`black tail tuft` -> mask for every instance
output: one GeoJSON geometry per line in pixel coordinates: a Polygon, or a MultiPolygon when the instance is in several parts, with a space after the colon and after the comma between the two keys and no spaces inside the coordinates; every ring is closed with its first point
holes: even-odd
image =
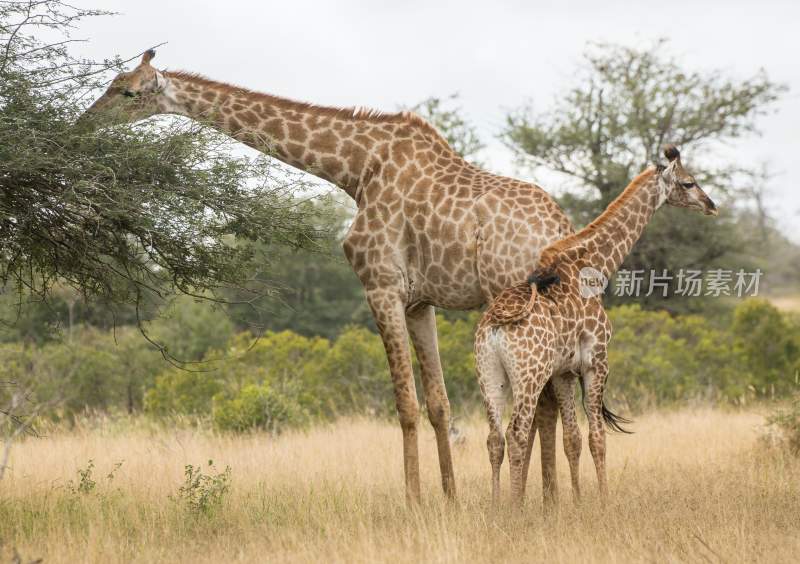
{"type": "Polygon", "coordinates": [[[532,272],[529,276],[526,282],[530,285],[535,285],[538,291],[543,291],[555,284],[561,283],[558,275],[553,273],[544,273],[537,271],[532,272]]]}
{"type": "MultiPolygon", "coordinates": [[[[604,400],[602,406],[602,416],[608,428],[613,431],[628,434],[633,434],[633,431],[626,430],[622,425],[632,424],[633,421],[616,414],[607,408],[604,400]]],[[[583,378],[579,376],[578,378],[581,390],[581,398],[584,409],[586,413],[585,394],[585,384],[583,378]]]]}
{"type": "Polygon", "coordinates": [[[607,408],[604,401],[602,407],[602,415],[606,425],[610,430],[627,434],[633,434],[633,432],[626,429],[621,425],[626,424],[631,424],[632,420],[623,417],[614,413],[607,408]]]}

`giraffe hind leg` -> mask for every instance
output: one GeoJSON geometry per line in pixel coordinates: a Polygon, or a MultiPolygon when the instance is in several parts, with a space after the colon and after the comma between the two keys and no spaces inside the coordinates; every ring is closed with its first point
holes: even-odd
{"type": "Polygon", "coordinates": [[[582,447],[582,441],[580,429],[577,420],[574,391],[574,376],[570,374],[557,376],[551,380],[561,415],[563,430],[563,439],[564,449],[569,465],[574,501],[578,502],[580,498],[579,463],[582,447]]]}
{"type": "Polygon", "coordinates": [[[536,361],[522,364],[510,374],[513,392],[513,405],[511,419],[506,431],[511,481],[511,492],[512,502],[519,506],[523,503],[524,498],[533,428],[533,424],[537,409],[537,402],[550,374],[551,369],[549,363],[536,361]]]}
{"type": "Polygon", "coordinates": [[[551,392],[552,384],[548,382],[538,400],[534,421],[535,429],[539,433],[540,439],[541,465],[543,506],[546,510],[556,506],[558,499],[558,488],[556,472],[556,460],[555,449],[558,412],[555,397],[551,392]]]}
{"type": "Polygon", "coordinates": [[[608,490],[605,457],[606,452],[605,429],[603,415],[603,398],[604,386],[608,371],[607,359],[604,352],[596,354],[591,364],[582,370],[582,377],[584,381],[586,392],[586,410],[589,427],[589,449],[593,459],[597,476],[600,493],[603,498],[608,497],[608,490]]]}
{"type": "Polygon", "coordinates": [[[509,391],[508,378],[499,356],[491,343],[493,329],[480,330],[476,336],[476,366],[479,384],[483,397],[490,429],[487,439],[487,446],[492,472],[492,503],[495,508],[499,505],[500,495],[500,474],[505,452],[505,441],[502,428],[502,415],[506,404],[509,391]]]}

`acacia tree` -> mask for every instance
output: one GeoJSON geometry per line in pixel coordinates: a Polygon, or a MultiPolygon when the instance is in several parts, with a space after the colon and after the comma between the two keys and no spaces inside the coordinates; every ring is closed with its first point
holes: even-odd
{"type": "MultiPolygon", "coordinates": [[[[613,45],[595,45],[585,54],[576,85],[558,97],[559,101],[551,110],[537,114],[527,107],[508,116],[503,138],[519,157],[519,162],[534,169],[543,168],[566,175],[571,189],[558,199],[577,224],[585,224],[599,214],[643,168],[659,160],[664,143],[676,143],[701,184],[713,187],[714,197],[743,195],[733,187],[747,173],[738,162],[716,167],[707,160],[713,147],[757,132],[757,118],[765,113],[786,88],[769,80],[763,70],[744,80],[733,80],[716,71],[706,72],[688,71],[666,53],[666,42],[662,40],[644,50],[613,45]]],[[[723,205],[721,217],[713,221],[691,214],[682,214],[669,210],[659,213],[622,267],[632,269],[662,269],[751,266],[753,257],[748,238],[735,229],[734,216],[723,205]]],[[[668,304],[654,298],[658,305],[679,309],[688,304],[674,300],[668,304]]]]}
{"type": "Polygon", "coordinates": [[[70,52],[72,27],[83,18],[101,16],[107,12],[80,9],[58,0],[32,0],[0,3],[0,247],[0,289],[16,294],[20,303],[29,299],[47,300],[56,284],[66,284],[78,290],[86,300],[135,305],[138,320],[152,314],[153,305],[179,293],[217,301],[224,300],[222,290],[239,284],[254,269],[255,247],[268,242],[273,248],[310,246],[323,234],[309,219],[315,213],[308,204],[298,204],[294,194],[304,187],[299,178],[274,168],[266,158],[247,158],[231,151],[230,141],[212,131],[177,119],[156,119],[134,125],[122,125],[90,131],[75,124],[88,99],[126,62],[118,59],[99,62],[75,58],[70,52]]]}

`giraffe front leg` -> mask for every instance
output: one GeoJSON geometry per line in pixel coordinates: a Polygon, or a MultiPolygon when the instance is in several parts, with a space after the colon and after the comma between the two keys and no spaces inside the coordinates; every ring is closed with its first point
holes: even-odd
{"type": "Polygon", "coordinates": [[[577,418],[575,406],[574,387],[574,375],[559,375],[551,380],[561,415],[563,430],[563,439],[564,449],[569,464],[573,495],[573,500],[577,503],[580,498],[579,463],[582,446],[581,432],[577,422],[577,418]]]}
{"type": "Polygon", "coordinates": [[[601,496],[607,497],[608,491],[605,461],[605,430],[603,416],[603,399],[604,387],[608,372],[607,358],[604,351],[598,351],[593,354],[593,358],[590,365],[584,369],[582,376],[586,390],[586,407],[589,426],[589,448],[594,461],[601,496]]]}
{"type": "Polygon", "coordinates": [[[439,355],[434,306],[425,306],[418,310],[406,314],[407,325],[419,362],[424,395],[429,419],[435,431],[443,490],[448,498],[454,499],[456,491],[449,436],[450,414],[450,406],[444,381],[439,355]]]}
{"type": "Polygon", "coordinates": [[[420,502],[420,486],[418,440],[418,425],[419,407],[412,368],[405,315],[405,307],[397,293],[379,289],[367,291],[367,299],[372,311],[386,351],[390,372],[392,378],[397,409],[403,436],[403,451],[406,494],[407,502],[412,505],[420,502]]]}

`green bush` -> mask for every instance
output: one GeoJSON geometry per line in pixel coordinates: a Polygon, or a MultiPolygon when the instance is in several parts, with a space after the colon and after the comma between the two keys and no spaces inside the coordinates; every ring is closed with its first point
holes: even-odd
{"type": "Polygon", "coordinates": [[[439,336],[439,348],[446,386],[453,410],[458,410],[480,404],[481,400],[480,390],[476,379],[474,352],[474,339],[475,329],[480,316],[480,312],[470,312],[466,319],[459,319],[451,322],[441,316],[437,316],[437,324],[439,336]]]}
{"type": "Polygon", "coordinates": [[[221,394],[214,398],[213,415],[214,426],[219,430],[240,432],[252,430],[264,430],[275,433],[280,432],[288,428],[301,425],[308,421],[308,416],[297,402],[270,389],[267,383],[260,385],[247,385],[232,397],[228,398],[221,394]]]}
{"type": "Polygon", "coordinates": [[[664,312],[646,311],[637,306],[622,306],[608,310],[614,326],[614,335],[609,350],[610,373],[608,388],[610,394],[636,407],[690,400],[719,401],[741,404],[752,399],[785,397],[797,388],[796,376],[799,360],[798,327],[791,319],[766,301],[753,299],[741,302],[733,311],[731,324],[725,319],[715,320],[695,315],[672,316],[664,312]]]}
{"type": "MultiPolygon", "coordinates": [[[[164,365],[160,355],[152,349],[136,330],[129,327],[118,328],[115,333],[77,326],[60,341],[51,341],[39,346],[31,343],[0,343],[0,369],[2,380],[12,382],[27,394],[33,403],[42,403],[50,406],[49,415],[62,415],[70,418],[84,411],[123,411],[133,412],[140,409],[144,390],[152,385],[156,374],[164,365]]],[[[10,390],[0,387],[0,405],[10,390]]]]}
{"type": "Polygon", "coordinates": [[[224,390],[224,385],[218,378],[216,373],[204,371],[189,371],[182,369],[174,368],[157,377],[154,387],[146,392],[144,400],[145,410],[149,413],[162,416],[175,414],[198,415],[206,415],[210,413],[214,396],[224,390]]]}
{"type": "MultiPolygon", "coordinates": [[[[215,341],[207,330],[203,335],[204,361],[196,372],[171,367],[131,328],[120,328],[114,333],[77,327],[65,341],[40,344],[0,343],[0,361],[5,379],[31,387],[37,400],[58,402],[54,414],[72,416],[86,410],[109,412],[141,409],[155,416],[188,415],[211,420],[219,430],[265,429],[275,431],[317,420],[328,420],[348,414],[393,415],[395,411],[393,389],[381,337],[362,326],[349,326],[333,341],[318,337],[307,337],[288,331],[268,332],[257,339],[243,331],[225,342],[215,341]]],[[[606,390],[610,400],[640,411],[650,406],[702,402],[742,404],[754,400],[787,397],[798,389],[797,375],[800,368],[800,327],[797,320],[761,300],[744,300],[726,317],[713,318],[643,310],[635,304],[608,309],[615,331],[609,350],[610,374],[606,390]]],[[[481,403],[474,370],[473,335],[479,313],[473,312],[461,319],[438,319],[440,353],[453,412],[472,409],[481,403]]],[[[7,400],[8,391],[0,388],[0,400],[7,400]]]]}
{"type": "Polygon", "coordinates": [[[800,358],[800,332],[787,316],[781,313],[775,306],[764,300],[746,300],[735,309],[731,330],[733,334],[735,351],[739,353],[744,363],[743,368],[752,375],[751,385],[758,396],[771,398],[784,396],[796,389],[794,377],[798,368],[798,358],[800,358]]]}
{"type": "Polygon", "coordinates": [[[328,351],[324,360],[318,367],[319,373],[318,388],[324,396],[324,405],[325,414],[331,416],[350,413],[387,414],[393,413],[395,408],[393,388],[383,345],[379,336],[363,327],[351,326],[343,331],[328,351]]]}
{"type": "Polygon", "coordinates": [[[222,504],[223,498],[230,491],[231,475],[231,468],[227,465],[223,472],[215,472],[213,461],[209,459],[207,473],[204,473],[200,465],[186,465],[184,469],[184,481],[178,490],[177,495],[170,498],[184,505],[186,509],[195,514],[209,515],[222,504]]]}
{"type": "Polygon", "coordinates": [[[612,341],[609,347],[609,381],[607,388],[609,396],[637,408],[689,399],[700,399],[708,401],[736,400],[742,397],[748,377],[741,373],[741,361],[733,349],[731,336],[717,329],[702,317],[691,315],[672,317],[668,313],[642,310],[638,305],[628,305],[610,309],[609,313],[614,329],[612,341]]]}
{"type": "Polygon", "coordinates": [[[179,360],[187,362],[201,360],[208,351],[225,347],[234,333],[232,321],[225,311],[205,301],[185,296],[181,296],[173,301],[167,311],[152,324],[151,336],[164,346],[169,354],[179,360]]]}
{"type": "Polygon", "coordinates": [[[309,338],[289,331],[273,332],[269,331],[256,339],[249,333],[241,333],[232,338],[227,350],[213,353],[214,358],[225,357],[224,361],[219,363],[218,370],[219,378],[225,382],[230,391],[237,392],[247,385],[267,383],[274,391],[291,398],[309,412],[318,413],[322,410],[321,405],[326,399],[325,393],[326,383],[320,368],[329,353],[330,343],[327,339],[316,337],[309,338]]]}

